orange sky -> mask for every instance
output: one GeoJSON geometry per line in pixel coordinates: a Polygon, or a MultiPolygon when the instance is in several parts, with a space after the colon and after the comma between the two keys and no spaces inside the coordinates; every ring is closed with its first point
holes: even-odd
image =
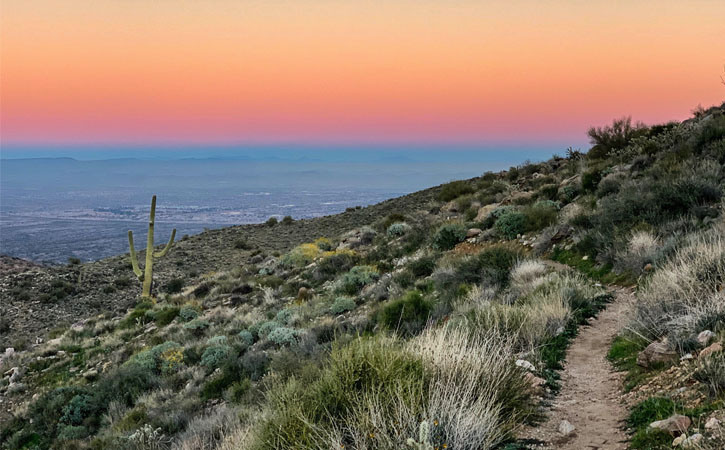
{"type": "Polygon", "coordinates": [[[725,61],[725,1],[610,1],[306,0],[3,0],[0,4],[0,134],[3,144],[160,144],[303,143],[402,144],[584,142],[586,128],[626,114],[647,122],[684,118],[695,106],[717,104],[725,98],[725,88],[719,80],[725,61]]]}

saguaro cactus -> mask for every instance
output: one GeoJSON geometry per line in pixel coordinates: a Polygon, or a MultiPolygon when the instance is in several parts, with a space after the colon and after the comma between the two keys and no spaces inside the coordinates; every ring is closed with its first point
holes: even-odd
{"type": "Polygon", "coordinates": [[[153,265],[154,258],[159,258],[165,256],[173,245],[176,229],[173,229],[170,239],[164,249],[158,252],[154,252],[154,229],[155,215],[156,197],[155,194],[152,198],[148,232],[144,272],[139,268],[138,260],[134,246],[133,235],[131,230],[128,231],[128,235],[130,251],[130,256],[133,270],[138,279],[143,282],[142,297],[151,298],[153,265]]]}

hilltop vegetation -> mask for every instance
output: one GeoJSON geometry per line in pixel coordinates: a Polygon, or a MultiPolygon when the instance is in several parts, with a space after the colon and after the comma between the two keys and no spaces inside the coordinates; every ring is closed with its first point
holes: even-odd
{"type": "MultiPolygon", "coordinates": [[[[127,257],[41,272],[35,285],[26,271],[6,277],[2,295],[15,305],[39,300],[75,319],[73,324],[2,358],[0,390],[12,408],[0,431],[3,448],[225,448],[440,448],[463,449],[524,448],[516,439],[523,426],[534,426],[544,413],[546,400],[558,392],[558,375],[569,339],[611,298],[602,284],[613,282],[641,286],[632,322],[613,345],[612,357],[628,374],[631,389],[661,375],[682,356],[702,349],[697,335],[709,329],[707,345],[725,338],[725,303],[722,286],[725,269],[721,200],[725,181],[725,106],[700,111],[689,121],[652,126],[633,125],[627,119],[590,131],[593,147],[587,154],[570,149],[567,155],[451,183],[371,207],[304,222],[292,220],[209,232],[182,240],[159,266],[155,301],[140,301],[127,257]],[[678,357],[655,367],[638,367],[633,360],[650,342],[661,343],[678,357]],[[75,301],[132,309],[78,317],[85,310],[71,307],[75,301]]],[[[698,408],[671,400],[674,406],[697,420],[722,411],[724,390],[722,352],[693,360],[690,389],[701,394],[698,408]]],[[[665,413],[644,389],[630,425],[640,449],[673,441],[645,427],[665,413]]],[[[4,337],[22,328],[21,318],[7,324],[4,337]]],[[[702,445],[720,445],[713,431],[702,445]]]]}

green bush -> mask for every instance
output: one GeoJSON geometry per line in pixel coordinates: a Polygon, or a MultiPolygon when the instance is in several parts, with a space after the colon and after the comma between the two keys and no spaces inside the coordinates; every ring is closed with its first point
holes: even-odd
{"type": "Polygon", "coordinates": [[[213,370],[220,367],[230,359],[233,355],[233,350],[231,346],[220,343],[216,343],[206,348],[203,353],[201,359],[201,364],[210,370],[213,370]]]}
{"type": "Polygon", "coordinates": [[[459,243],[465,241],[467,230],[462,224],[445,224],[440,227],[433,236],[433,248],[440,250],[449,250],[455,247],[459,243]]]}
{"type": "Polygon", "coordinates": [[[251,346],[254,342],[254,337],[253,335],[250,331],[246,330],[241,330],[238,335],[242,342],[248,346],[251,346]]]}
{"type": "Polygon", "coordinates": [[[165,293],[174,294],[181,292],[185,284],[185,280],[181,278],[175,278],[168,281],[164,288],[165,293]]]}
{"type": "Polygon", "coordinates": [[[710,393],[714,398],[725,392],[725,354],[721,352],[718,352],[704,359],[700,362],[697,370],[693,377],[708,387],[710,393]]]}
{"type": "Polygon", "coordinates": [[[425,326],[429,318],[432,308],[431,303],[423,298],[423,295],[418,291],[410,291],[402,298],[388,302],[381,310],[378,317],[379,322],[388,328],[394,330],[402,335],[409,336],[419,333],[425,326]]]}
{"type": "Polygon", "coordinates": [[[159,310],[153,311],[153,318],[155,323],[159,326],[163,326],[167,325],[173,321],[179,314],[180,310],[178,307],[165,307],[159,310]]]}
{"type": "Polygon", "coordinates": [[[184,306],[179,309],[179,316],[184,322],[188,322],[198,317],[199,313],[196,309],[190,306],[184,306]]]}
{"type": "Polygon", "coordinates": [[[290,216],[288,215],[284,217],[281,222],[282,225],[290,225],[294,223],[294,219],[290,216]]]}
{"type": "Polygon", "coordinates": [[[517,211],[510,211],[503,214],[497,219],[494,226],[497,232],[506,239],[514,239],[520,234],[526,232],[526,216],[523,212],[517,211]]]}
{"type": "Polygon", "coordinates": [[[269,335],[273,330],[281,326],[282,325],[275,321],[268,321],[260,324],[257,330],[257,334],[261,337],[265,337],[269,335]]]}
{"type": "Polygon", "coordinates": [[[314,278],[320,281],[325,281],[330,280],[339,274],[348,271],[359,262],[359,258],[356,253],[349,251],[340,251],[321,258],[315,268],[314,278]]]}
{"type": "Polygon", "coordinates": [[[337,315],[353,310],[356,306],[355,300],[351,298],[347,297],[337,297],[334,302],[330,308],[331,313],[337,315]]]}
{"type": "Polygon", "coordinates": [[[581,179],[582,189],[586,191],[593,192],[596,190],[599,183],[602,178],[602,172],[599,170],[593,169],[583,173],[581,179]]]}
{"type": "Polygon", "coordinates": [[[437,261],[436,257],[432,255],[428,256],[424,256],[415,260],[408,264],[408,268],[413,275],[418,278],[426,277],[432,274],[436,267],[437,261]]]}
{"type": "Polygon", "coordinates": [[[350,271],[343,275],[339,281],[337,288],[337,291],[347,295],[356,295],[363,287],[376,281],[379,279],[379,273],[374,267],[365,265],[353,267],[350,271]]]}
{"type": "Polygon", "coordinates": [[[200,318],[196,318],[184,324],[183,329],[187,330],[196,335],[202,335],[210,325],[208,321],[200,318]]]}
{"type": "Polygon", "coordinates": [[[538,231],[556,222],[558,214],[558,204],[550,200],[537,202],[522,209],[522,212],[525,217],[525,231],[538,231]]]}
{"type": "Polygon", "coordinates": [[[269,333],[268,338],[271,341],[280,346],[289,345],[294,345],[297,341],[297,333],[295,329],[284,327],[279,327],[274,329],[269,333]]]}
{"type": "Polygon", "coordinates": [[[407,233],[411,228],[409,224],[403,223],[394,223],[387,228],[387,235],[392,237],[396,237],[401,236],[407,233]]]}
{"type": "Polygon", "coordinates": [[[651,423],[658,420],[662,420],[667,418],[676,412],[678,406],[672,399],[661,397],[651,397],[639,403],[632,408],[626,422],[629,427],[635,430],[646,427],[651,423]]]}
{"type": "Polygon", "coordinates": [[[276,225],[278,223],[278,219],[276,217],[272,216],[265,222],[266,225],[271,227],[272,226],[276,225]]]}
{"type": "Polygon", "coordinates": [[[638,123],[633,125],[630,117],[614,120],[611,126],[599,127],[593,127],[588,130],[588,135],[593,146],[586,156],[591,159],[605,158],[614,150],[621,150],[628,146],[634,138],[645,135],[648,130],[644,125],[638,123]]]}
{"type": "Polygon", "coordinates": [[[441,190],[438,195],[438,199],[442,201],[447,202],[455,199],[463,195],[470,194],[474,192],[474,188],[467,181],[463,180],[457,180],[443,185],[441,190]]]}

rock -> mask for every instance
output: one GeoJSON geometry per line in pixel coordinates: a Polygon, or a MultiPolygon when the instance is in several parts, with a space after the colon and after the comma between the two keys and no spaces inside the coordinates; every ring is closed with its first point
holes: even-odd
{"type": "Polygon", "coordinates": [[[301,301],[305,301],[309,300],[312,296],[311,290],[310,290],[304,286],[299,288],[297,296],[297,299],[301,301]]]}
{"type": "Polygon", "coordinates": [[[22,372],[18,367],[14,367],[10,369],[10,374],[9,381],[12,385],[12,383],[17,383],[22,377],[22,372]]]}
{"type": "Polygon", "coordinates": [[[711,419],[708,419],[704,426],[706,430],[712,430],[717,428],[720,426],[720,422],[717,418],[713,417],[709,418],[711,419]]]}
{"type": "Polygon", "coordinates": [[[649,368],[654,364],[660,364],[677,361],[678,359],[678,353],[668,348],[666,340],[651,343],[642,351],[637,355],[637,365],[645,368],[649,368]]]}
{"type": "Polygon", "coordinates": [[[675,436],[685,433],[692,423],[689,417],[683,415],[675,414],[666,419],[653,422],[648,427],[664,430],[675,436]]]}
{"type": "Polygon", "coordinates": [[[702,440],[703,439],[703,435],[699,433],[696,433],[691,436],[687,438],[682,442],[681,446],[686,449],[691,448],[698,448],[699,444],[702,440]]]}
{"type": "Polygon", "coordinates": [[[583,261],[589,260],[588,259],[588,255],[586,255],[581,258],[583,261]]]}
{"type": "Polygon", "coordinates": [[[683,434],[680,435],[673,440],[672,445],[673,447],[677,447],[681,445],[687,438],[687,435],[683,434]]]}
{"type": "Polygon", "coordinates": [[[646,272],[651,272],[653,269],[653,265],[651,263],[647,263],[643,268],[643,271],[646,272]]]}
{"type": "Polygon", "coordinates": [[[501,204],[497,203],[492,203],[479,208],[477,215],[474,221],[477,222],[483,222],[493,210],[495,210],[501,204]]]}
{"type": "Polygon", "coordinates": [[[452,200],[442,206],[441,210],[444,212],[455,213],[459,212],[458,209],[458,205],[456,201],[452,200]]]}
{"type": "Polygon", "coordinates": [[[559,425],[558,429],[559,433],[565,436],[569,435],[575,431],[575,427],[569,422],[567,420],[563,420],[559,425]]]}
{"type": "Polygon", "coordinates": [[[482,230],[478,228],[472,228],[468,230],[466,236],[468,238],[472,238],[477,236],[481,234],[482,230]]]}
{"type": "Polygon", "coordinates": [[[528,371],[531,372],[537,371],[534,365],[528,361],[521,359],[519,359],[515,361],[516,366],[523,368],[528,371]]]}
{"type": "Polygon", "coordinates": [[[47,344],[50,346],[57,346],[61,344],[62,338],[63,337],[59,337],[57,338],[51,339],[47,341],[47,344]]]}
{"type": "Polygon", "coordinates": [[[536,394],[543,394],[545,383],[546,385],[546,380],[536,376],[528,371],[524,376],[524,378],[530,386],[532,391],[536,394]]]}
{"type": "Polygon", "coordinates": [[[710,330],[703,330],[705,331],[700,332],[697,337],[697,341],[701,346],[705,346],[715,337],[715,333],[710,330]]]}
{"type": "Polygon", "coordinates": [[[86,379],[90,381],[95,380],[98,376],[98,371],[95,369],[90,369],[82,374],[82,376],[86,379]]]}
{"type": "Polygon", "coordinates": [[[686,361],[694,359],[694,356],[690,353],[688,353],[684,355],[680,358],[680,361],[686,361]]]}
{"type": "Polygon", "coordinates": [[[721,352],[723,348],[721,344],[718,342],[716,342],[707,347],[700,352],[699,355],[700,358],[707,357],[713,354],[714,353],[721,352]]]}
{"type": "Polygon", "coordinates": [[[74,323],[70,326],[70,330],[73,332],[75,332],[79,333],[83,331],[84,330],[85,320],[74,323]]]}

